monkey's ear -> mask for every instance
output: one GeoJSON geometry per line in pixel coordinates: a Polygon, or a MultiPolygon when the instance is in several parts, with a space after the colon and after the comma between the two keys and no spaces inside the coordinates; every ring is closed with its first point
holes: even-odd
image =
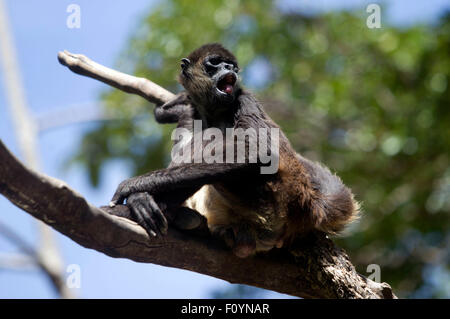
{"type": "Polygon", "coordinates": [[[190,60],[186,58],[182,58],[184,59],[181,59],[181,67],[183,70],[189,66],[191,62],[190,61],[190,60]]]}

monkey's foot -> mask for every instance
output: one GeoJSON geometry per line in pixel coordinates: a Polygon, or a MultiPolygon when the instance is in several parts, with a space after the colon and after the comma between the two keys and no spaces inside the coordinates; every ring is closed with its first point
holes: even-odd
{"type": "Polygon", "coordinates": [[[196,211],[187,207],[181,206],[174,209],[170,209],[165,212],[167,214],[170,221],[173,225],[179,229],[184,230],[191,230],[201,228],[207,228],[207,223],[206,218],[196,211]]]}
{"type": "Polygon", "coordinates": [[[248,257],[256,253],[256,240],[254,235],[249,226],[245,224],[232,224],[234,225],[220,226],[213,226],[213,233],[215,234],[224,240],[227,246],[231,248],[233,252],[237,257],[244,258],[248,257]]]}

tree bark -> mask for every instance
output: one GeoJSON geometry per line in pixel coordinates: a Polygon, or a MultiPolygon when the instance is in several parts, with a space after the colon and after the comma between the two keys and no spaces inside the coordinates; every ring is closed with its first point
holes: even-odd
{"type": "MultiPolygon", "coordinates": [[[[18,161],[0,141],[0,192],[14,204],[85,247],[99,251],[116,258],[126,258],[139,262],[151,263],[194,271],[235,283],[251,285],[304,298],[396,298],[390,286],[386,283],[377,283],[357,273],[344,250],[337,247],[325,234],[317,232],[297,242],[289,249],[275,249],[268,253],[249,258],[242,259],[235,256],[214,238],[197,236],[170,227],[167,235],[163,237],[150,238],[142,228],[132,221],[121,217],[129,209],[121,204],[113,208],[107,207],[98,208],[92,205],[63,182],[30,170],[18,161]]],[[[61,51],[58,56],[61,63],[67,66],[74,72],[97,79],[115,87],[141,96],[154,103],[163,103],[174,95],[149,80],[141,79],[112,70],[93,62],[84,56],[61,51]]]]}

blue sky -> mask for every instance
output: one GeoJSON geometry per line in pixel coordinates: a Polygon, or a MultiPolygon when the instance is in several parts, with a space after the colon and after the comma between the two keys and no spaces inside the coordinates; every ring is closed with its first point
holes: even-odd
{"type": "Polygon", "coordinates": [[[279,0],[285,8],[298,9],[307,12],[316,13],[333,11],[334,10],[350,10],[362,8],[363,15],[367,5],[373,3],[379,4],[383,7],[382,15],[382,19],[389,23],[397,26],[406,27],[416,24],[422,24],[434,23],[441,14],[446,10],[450,10],[450,1],[446,0],[429,0],[425,1],[419,0],[384,0],[379,1],[367,0],[305,0],[301,1],[295,0],[279,0]]]}
{"type": "MultiPolygon", "coordinates": [[[[154,1],[148,0],[119,1],[65,0],[51,1],[5,0],[28,104],[33,114],[38,115],[53,110],[59,110],[75,105],[90,103],[94,105],[106,86],[96,81],[78,76],[59,65],[56,58],[57,52],[64,49],[85,54],[94,60],[108,66],[113,66],[136,26],[140,17],[144,16],[154,5],[154,1]],[[66,27],[67,7],[71,2],[81,6],[81,29],[70,29],[66,27]]],[[[81,289],[74,292],[84,298],[208,298],[211,290],[228,286],[226,282],[191,272],[148,264],[140,264],[127,260],[111,258],[95,251],[83,248],[66,237],[55,233],[66,264],[78,264],[81,268],[81,289]]],[[[44,173],[62,179],[83,195],[91,202],[99,206],[108,202],[118,183],[129,176],[129,172],[120,161],[103,166],[102,184],[96,190],[90,186],[84,170],[77,166],[64,171],[61,166],[77,146],[83,133],[96,124],[86,123],[51,130],[40,134],[39,149],[44,173]]],[[[383,15],[390,23],[403,26],[419,23],[433,23],[445,8],[450,9],[450,0],[410,1],[396,0],[386,2],[390,5],[383,15]]],[[[20,272],[0,269],[0,298],[51,298],[56,296],[39,271],[20,272]]],[[[0,221],[12,228],[30,243],[37,242],[36,223],[34,219],[11,204],[5,198],[0,197],[0,221]]],[[[13,152],[19,156],[4,89],[3,77],[0,75],[0,138],[13,152]]],[[[304,1],[301,10],[325,11],[346,8],[360,7],[373,1],[316,1],[304,1]]],[[[0,237],[0,252],[14,252],[16,248],[0,237]]],[[[295,1],[283,1],[289,6],[295,1]]]]}

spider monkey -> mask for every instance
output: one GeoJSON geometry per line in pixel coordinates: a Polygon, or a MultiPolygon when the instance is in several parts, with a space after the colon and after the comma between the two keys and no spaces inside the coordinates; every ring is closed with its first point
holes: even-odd
{"type": "MultiPolygon", "coordinates": [[[[244,257],[289,244],[292,240],[315,230],[335,234],[358,215],[359,207],[351,192],[336,175],[320,164],[306,159],[294,151],[288,140],[280,129],[279,134],[279,150],[271,149],[279,157],[278,170],[273,174],[261,174],[259,170],[263,164],[260,160],[228,163],[210,163],[202,162],[179,163],[171,162],[168,167],[123,181],[118,187],[110,204],[114,206],[125,201],[131,212],[131,217],[142,226],[153,236],[167,233],[168,221],[176,221],[181,228],[190,229],[197,227],[200,214],[206,218],[207,225],[212,234],[222,238],[237,256],[244,257]]],[[[192,132],[194,120],[199,120],[204,128],[218,128],[224,131],[228,128],[238,129],[279,128],[263,110],[261,105],[253,95],[241,87],[238,76],[239,68],[236,57],[219,43],[210,43],[202,46],[183,59],[178,80],[185,89],[172,100],[155,108],[155,117],[158,123],[178,123],[178,128],[184,128],[192,132]]],[[[249,136],[244,148],[248,156],[249,141],[255,136],[249,136]]],[[[227,140],[224,145],[235,142],[227,140]]],[[[186,147],[193,147],[191,142],[186,147]]]]}

